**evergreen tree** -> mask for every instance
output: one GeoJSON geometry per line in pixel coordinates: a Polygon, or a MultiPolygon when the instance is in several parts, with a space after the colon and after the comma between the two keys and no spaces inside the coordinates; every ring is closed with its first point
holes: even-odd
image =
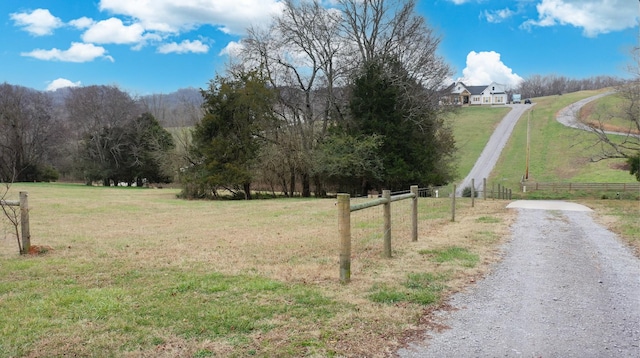
{"type": "Polygon", "coordinates": [[[251,184],[254,178],[256,159],[264,140],[264,133],[269,130],[271,124],[273,91],[266,86],[266,81],[255,72],[238,73],[230,78],[218,77],[210,83],[208,90],[203,91],[205,114],[201,122],[196,125],[193,135],[194,146],[192,153],[194,166],[191,170],[192,177],[187,179],[191,193],[182,193],[188,196],[202,197],[210,193],[215,196],[217,188],[224,188],[235,194],[243,193],[245,199],[251,199],[251,184]],[[194,179],[197,185],[192,185],[194,179]]]}
{"type": "Polygon", "coordinates": [[[356,135],[378,135],[382,137],[382,143],[378,150],[378,154],[382,160],[384,171],[381,181],[371,182],[372,186],[392,189],[405,189],[412,185],[424,186],[445,183],[453,178],[453,168],[448,160],[452,156],[455,149],[452,132],[445,124],[440,112],[443,108],[432,102],[433,96],[405,70],[401,63],[393,58],[378,58],[365,63],[359,76],[354,80],[350,107],[352,118],[346,125],[347,134],[356,135]]]}

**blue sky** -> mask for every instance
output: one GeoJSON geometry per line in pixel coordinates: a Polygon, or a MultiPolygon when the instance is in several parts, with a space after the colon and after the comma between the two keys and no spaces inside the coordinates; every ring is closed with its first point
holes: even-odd
{"type": "MultiPolygon", "coordinates": [[[[282,5],[279,0],[0,0],[0,81],[42,90],[50,90],[61,87],[100,84],[117,85],[135,95],[172,92],[185,87],[204,88],[215,75],[222,72],[227,61],[226,49],[239,41],[248,25],[266,24],[282,5]]],[[[631,63],[630,49],[638,44],[638,17],[640,13],[640,0],[418,0],[418,11],[442,39],[439,52],[455,71],[452,79],[463,79],[468,85],[481,85],[494,81],[511,85],[532,75],[558,75],[579,79],[600,75],[630,77],[625,67],[631,63]]],[[[322,0],[328,4],[336,0],[322,0]]]]}

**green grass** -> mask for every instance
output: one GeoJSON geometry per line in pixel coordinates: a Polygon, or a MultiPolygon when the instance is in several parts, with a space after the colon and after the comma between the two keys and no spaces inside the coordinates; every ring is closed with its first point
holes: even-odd
{"type": "Polygon", "coordinates": [[[633,123],[622,117],[625,115],[618,112],[625,107],[624,99],[618,94],[611,94],[613,95],[606,96],[583,107],[582,114],[583,118],[587,121],[590,121],[596,123],[601,122],[606,125],[610,125],[618,128],[622,130],[628,130],[633,123]]]}
{"type": "Polygon", "coordinates": [[[457,154],[458,162],[458,175],[456,179],[462,179],[469,173],[489,139],[493,131],[510,109],[506,107],[485,107],[475,106],[473,107],[465,107],[459,108],[451,118],[451,121],[458,150],[457,154]]]}
{"type": "MultiPolygon", "coordinates": [[[[117,349],[122,352],[130,352],[163,342],[164,336],[178,336],[184,339],[213,340],[223,337],[241,352],[246,341],[243,337],[254,332],[267,332],[283,321],[293,320],[310,325],[332,318],[337,310],[336,302],[325,297],[317,290],[297,284],[287,284],[257,276],[234,276],[206,272],[185,272],[178,270],[138,270],[123,272],[108,272],[92,277],[68,277],[68,272],[76,269],[58,270],[56,265],[47,269],[37,264],[26,264],[39,258],[5,262],[0,269],[0,276],[6,278],[0,285],[0,296],[3,304],[1,356],[25,356],[34,346],[35,341],[49,335],[61,337],[68,336],[69,341],[98,342],[88,347],[81,345],[68,349],[64,354],[102,356],[106,347],[113,352],[112,342],[120,342],[117,349]]],[[[295,346],[307,338],[293,336],[290,345],[295,346]]],[[[86,266],[88,273],[100,268],[86,266]]]]}
{"type": "MultiPolygon", "coordinates": [[[[565,95],[544,97],[535,99],[536,104],[531,112],[530,119],[530,146],[529,179],[534,181],[545,182],[630,182],[635,179],[626,170],[616,169],[616,165],[620,164],[621,160],[608,160],[595,163],[590,162],[591,158],[598,153],[599,147],[595,146],[596,140],[594,135],[584,131],[568,128],[557,122],[555,116],[557,111],[574,102],[598,93],[598,91],[584,91],[565,95]]],[[[499,183],[509,188],[519,190],[519,183],[525,173],[526,165],[527,121],[529,114],[525,114],[519,121],[498,162],[489,180],[493,183],[499,183]]]]}
{"type": "Polygon", "coordinates": [[[406,281],[399,285],[395,286],[387,285],[374,285],[369,296],[370,300],[377,303],[388,304],[395,304],[401,302],[415,303],[422,305],[430,305],[439,302],[446,287],[444,283],[447,279],[447,275],[435,275],[431,273],[408,273],[406,281]]]}
{"type": "Polygon", "coordinates": [[[436,250],[421,250],[417,252],[420,254],[429,257],[432,261],[440,263],[451,262],[457,263],[464,267],[475,267],[479,261],[479,257],[477,254],[471,253],[468,249],[459,247],[447,247],[447,248],[436,250]]]}
{"type": "MultiPolygon", "coordinates": [[[[387,337],[399,337],[429,305],[437,302],[460,282],[456,279],[465,268],[457,266],[455,279],[442,274],[451,268],[429,262],[416,251],[434,246],[434,239],[422,239],[432,231],[446,232],[449,199],[419,198],[420,241],[411,242],[409,221],[398,215],[393,227],[393,260],[381,259],[382,240],[356,237],[357,232],[381,234],[382,217],[364,215],[360,230],[354,218],[352,283],[340,285],[338,267],[339,251],[335,199],[300,199],[245,201],[187,201],[176,199],[176,189],[107,188],[65,184],[15,183],[9,196],[11,200],[20,190],[29,192],[32,244],[50,246],[54,249],[41,256],[19,256],[14,239],[0,240],[0,357],[45,356],[151,356],[161,351],[166,356],[279,356],[286,357],[347,355],[355,351],[360,356],[390,348],[387,337]],[[403,301],[402,307],[377,303],[403,301]],[[407,275],[407,267],[414,267],[412,275],[407,275]]],[[[454,239],[442,234],[443,243],[482,250],[474,240],[471,227],[457,227],[454,239]]],[[[394,203],[393,213],[410,211],[409,201],[394,203]]],[[[497,204],[481,215],[499,217],[503,211],[497,204]]],[[[487,222],[482,229],[488,232],[493,228],[487,222]]],[[[487,241],[479,244],[490,247],[494,243],[487,241]]],[[[461,213],[472,211],[461,207],[461,213]]]]}
{"type": "Polygon", "coordinates": [[[498,223],[502,221],[498,218],[489,216],[483,216],[477,219],[476,218],[476,222],[481,223],[498,223]]]}

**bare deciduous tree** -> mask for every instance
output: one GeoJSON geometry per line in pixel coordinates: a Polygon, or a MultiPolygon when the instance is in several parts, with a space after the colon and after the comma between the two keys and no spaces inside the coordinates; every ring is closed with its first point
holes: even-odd
{"type": "Polygon", "coordinates": [[[53,115],[52,100],[44,94],[24,87],[5,84],[0,84],[0,179],[7,181],[13,180],[18,181],[28,181],[41,180],[42,172],[49,161],[49,155],[56,144],[60,139],[59,123],[53,115]]]}
{"type": "MultiPolygon", "coordinates": [[[[259,68],[270,80],[270,85],[279,90],[279,102],[275,109],[282,124],[270,134],[273,142],[283,146],[277,153],[289,153],[287,163],[290,174],[290,186],[295,188],[295,178],[300,177],[303,196],[309,196],[310,190],[313,152],[326,137],[331,126],[345,120],[348,106],[348,85],[361,65],[372,58],[392,57],[400,61],[415,80],[429,90],[418,93],[407,87],[407,96],[420,96],[423,104],[437,104],[439,97],[437,90],[451,71],[442,58],[436,55],[439,39],[415,11],[415,0],[339,0],[334,7],[324,7],[320,0],[299,1],[285,0],[285,11],[266,29],[252,28],[243,43],[243,49],[238,55],[239,64],[244,67],[259,68]]],[[[316,192],[321,191],[319,180],[316,180],[316,192]]],[[[282,179],[288,176],[284,172],[275,176],[282,179]]]]}
{"type": "Polygon", "coordinates": [[[594,123],[587,123],[597,138],[597,144],[601,149],[599,153],[591,159],[595,161],[618,158],[627,159],[631,172],[640,182],[640,47],[636,47],[632,51],[633,64],[628,66],[629,73],[632,74],[632,78],[617,88],[617,93],[620,97],[621,101],[617,108],[609,108],[597,114],[598,120],[594,123]],[[608,128],[608,124],[611,119],[616,117],[622,119],[626,124],[622,131],[618,129],[616,131],[618,135],[614,135],[608,128]]]}
{"type": "Polygon", "coordinates": [[[122,129],[142,113],[142,108],[125,92],[114,86],[89,86],[85,87],[72,88],[65,103],[71,121],[76,129],[76,138],[85,144],[82,155],[85,159],[85,175],[87,180],[96,180],[101,179],[107,186],[111,180],[110,173],[112,168],[117,168],[121,165],[120,155],[124,149],[126,132],[122,129]]]}

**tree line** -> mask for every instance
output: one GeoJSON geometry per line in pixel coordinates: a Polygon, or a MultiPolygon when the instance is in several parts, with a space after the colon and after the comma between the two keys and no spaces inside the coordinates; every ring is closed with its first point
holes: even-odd
{"type": "Polygon", "coordinates": [[[611,76],[599,76],[583,79],[574,79],[563,76],[555,75],[532,75],[522,81],[514,92],[519,93],[525,98],[531,98],[555,95],[559,95],[586,90],[596,90],[610,87],[614,88],[623,85],[626,81],[622,79],[611,76]]]}
{"type": "Polygon", "coordinates": [[[68,179],[81,180],[90,183],[98,181],[106,185],[122,183],[142,185],[143,179],[155,182],[167,182],[173,179],[167,157],[175,145],[172,136],[139,101],[134,99],[127,93],[114,86],[92,86],[67,89],[62,102],[56,103],[58,98],[49,93],[40,92],[23,87],[5,83],[0,85],[0,180],[4,182],[23,181],[56,181],[61,175],[68,179]]]}

